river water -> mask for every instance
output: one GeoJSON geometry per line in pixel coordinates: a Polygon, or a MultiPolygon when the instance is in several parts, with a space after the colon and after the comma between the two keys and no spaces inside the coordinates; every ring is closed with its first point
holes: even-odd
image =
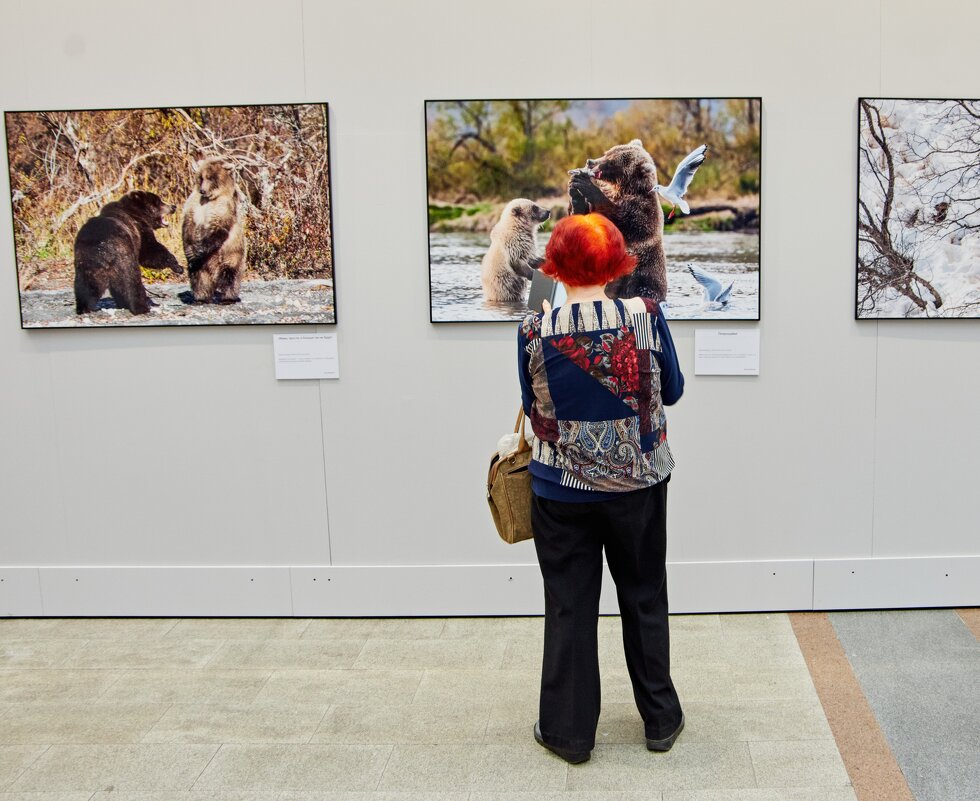
{"type": "MultiPolygon", "coordinates": [[[[668,270],[668,296],[666,304],[668,319],[715,319],[722,320],[757,319],[759,306],[759,234],[728,232],[679,232],[666,234],[664,239],[668,270]],[[687,265],[692,265],[719,278],[725,285],[734,280],[730,303],[723,311],[705,308],[702,290],[687,269],[687,265]]],[[[489,234],[461,232],[457,233],[429,233],[432,321],[437,322],[513,321],[522,319],[529,311],[524,303],[489,303],[483,300],[480,279],[481,260],[489,245],[489,234]]],[[[539,244],[542,254],[549,234],[539,234],[539,244]]]]}

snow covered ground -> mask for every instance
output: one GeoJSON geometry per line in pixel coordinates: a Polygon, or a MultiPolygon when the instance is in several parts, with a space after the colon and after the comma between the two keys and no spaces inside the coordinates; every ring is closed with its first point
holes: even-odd
{"type": "MultiPolygon", "coordinates": [[[[948,317],[980,317],[980,101],[866,100],[880,114],[881,130],[893,164],[888,166],[887,153],[875,139],[876,117],[870,126],[862,109],[860,138],[859,197],[880,224],[890,190],[893,197],[886,228],[895,250],[911,261],[914,273],[929,283],[940,296],[940,304],[922,282],[913,282],[911,290],[925,303],[924,309],[907,294],[887,286],[872,295],[858,310],[861,318],[948,317]]],[[[876,256],[876,247],[862,239],[859,245],[859,256],[867,262],[876,256]]],[[[866,297],[870,285],[859,276],[858,297],[866,297]]]]}

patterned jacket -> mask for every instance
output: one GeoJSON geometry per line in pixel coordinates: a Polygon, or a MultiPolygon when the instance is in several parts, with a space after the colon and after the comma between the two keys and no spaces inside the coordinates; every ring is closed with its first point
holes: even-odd
{"type": "Polygon", "coordinates": [[[683,379],[666,322],[657,304],[653,300],[635,298],[566,304],[545,315],[532,313],[521,323],[518,336],[518,354],[523,406],[533,429],[531,472],[533,492],[542,497],[573,502],[598,501],[655,484],[669,477],[674,463],[666,438],[666,421],[663,406],[675,403],[683,392],[683,379]]]}

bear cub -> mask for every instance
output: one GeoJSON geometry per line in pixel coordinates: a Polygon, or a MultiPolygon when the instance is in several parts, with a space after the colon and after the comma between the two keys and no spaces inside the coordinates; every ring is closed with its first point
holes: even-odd
{"type": "Polygon", "coordinates": [[[240,301],[240,288],[245,266],[246,249],[243,224],[244,208],[230,167],[219,158],[211,158],[198,163],[195,168],[195,187],[185,203],[182,230],[184,252],[187,262],[190,283],[195,303],[234,303],[240,301]]]}
{"type": "Polygon", "coordinates": [[[612,147],[600,158],[587,160],[585,169],[570,170],[569,191],[569,212],[573,214],[597,212],[611,219],[623,235],[629,252],[638,260],[633,272],[606,286],[606,294],[612,298],[646,297],[659,302],[665,299],[667,292],[666,263],[663,246],[664,215],[658,195],[652,190],[657,184],[657,171],[654,161],[638,138],[626,144],[612,147]]]}
{"type": "Polygon", "coordinates": [[[481,262],[481,277],[484,299],[490,302],[519,302],[525,300],[529,282],[535,269],[544,261],[538,254],[537,233],[538,226],[550,217],[550,211],[526,199],[514,199],[508,203],[490,234],[491,245],[481,262]]]}
{"type": "Polygon", "coordinates": [[[167,269],[180,276],[184,272],[174,256],[155,237],[154,231],[167,225],[165,218],[176,210],[176,206],[166,203],[155,193],[144,191],[131,191],[115,201],[106,204],[97,215],[84,223],[76,236],[74,244],[74,289],[77,314],[93,312],[107,289],[118,307],[127,309],[134,314],[146,314],[153,304],[148,297],[142,281],[140,265],[156,269],[167,269]]]}

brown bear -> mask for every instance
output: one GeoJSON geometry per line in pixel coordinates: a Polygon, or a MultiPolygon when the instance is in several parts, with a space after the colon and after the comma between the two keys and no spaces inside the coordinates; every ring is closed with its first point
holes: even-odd
{"type": "Polygon", "coordinates": [[[127,309],[134,314],[146,314],[152,305],[142,281],[140,265],[156,269],[168,269],[180,276],[184,272],[174,256],[155,238],[154,230],[168,225],[164,218],[176,211],[176,206],[164,203],[158,195],[145,191],[131,191],[115,201],[106,204],[97,215],[84,222],[75,239],[74,252],[76,313],[81,314],[95,311],[107,288],[118,307],[127,309]]]}
{"type": "Polygon", "coordinates": [[[245,266],[246,247],[243,222],[244,208],[230,167],[219,158],[211,158],[198,163],[195,168],[196,186],[185,203],[182,230],[184,252],[187,262],[190,283],[195,303],[234,303],[240,301],[240,288],[245,266]]]}
{"type": "Polygon", "coordinates": [[[499,220],[494,226],[490,235],[491,245],[481,262],[481,281],[484,299],[491,302],[524,302],[533,272],[543,261],[538,252],[536,235],[538,226],[550,217],[550,211],[529,200],[519,198],[509,202],[504,209],[499,220]]]}
{"type": "Polygon", "coordinates": [[[624,236],[629,252],[637,258],[637,266],[633,272],[609,284],[605,291],[611,298],[646,297],[661,303],[667,292],[666,261],[663,246],[664,215],[658,195],[652,190],[657,184],[657,171],[654,161],[637,138],[626,144],[612,147],[600,158],[587,160],[585,169],[570,170],[569,191],[569,213],[599,212],[612,220],[624,236]]]}

